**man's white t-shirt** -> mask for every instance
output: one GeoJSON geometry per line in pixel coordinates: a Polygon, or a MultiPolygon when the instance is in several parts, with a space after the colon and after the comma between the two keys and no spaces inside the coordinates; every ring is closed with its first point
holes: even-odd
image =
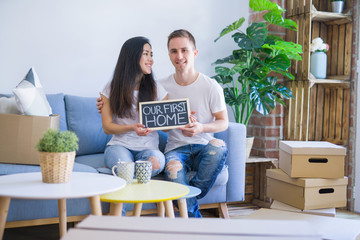
{"type": "MultiPolygon", "coordinates": [[[[198,78],[191,84],[186,86],[182,86],[176,83],[173,74],[159,81],[168,93],[168,99],[178,99],[189,98],[190,110],[196,112],[195,114],[197,121],[204,124],[212,122],[215,120],[214,113],[222,111],[226,109],[226,105],[222,88],[216,81],[201,73],[200,72],[198,78]]],[[[175,129],[168,132],[168,138],[165,153],[179,147],[190,144],[208,144],[210,140],[214,138],[212,133],[201,133],[191,137],[185,137],[180,130],[175,129]]]]}
{"type": "MultiPolygon", "coordinates": [[[[147,150],[145,149],[158,150],[159,139],[157,131],[152,132],[146,136],[138,136],[135,131],[131,131],[123,134],[114,134],[108,144],[109,145],[120,145],[131,150],[138,151],[147,150]]],[[[140,122],[136,104],[133,104],[132,109],[134,113],[134,119],[130,118],[120,118],[115,115],[113,118],[114,123],[122,125],[136,124],[140,122]]],[[[166,90],[160,85],[162,84],[157,83],[157,101],[164,99],[167,94],[166,90]]],[[[110,99],[110,89],[111,81],[107,83],[102,92],[103,95],[109,99],[110,99]]],[[[134,102],[137,102],[138,95],[138,91],[136,89],[134,92],[134,102]]]]}

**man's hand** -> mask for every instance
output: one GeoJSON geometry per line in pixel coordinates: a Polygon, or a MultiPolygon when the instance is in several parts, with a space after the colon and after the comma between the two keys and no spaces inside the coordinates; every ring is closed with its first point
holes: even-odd
{"type": "Polygon", "coordinates": [[[193,123],[197,121],[197,119],[195,115],[197,113],[195,111],[191,111],[191,114],[189,118],[190,118],[190,122],[193,123]]]}
{"type": "Polygon", "coordinates": [[[101,112],[103,105],[103,100],[100,92],[100,96],[101,97],[97,98],[97,103],[96,103],[98,111],[98,113],[102,113],[101,112]]]}
{"type": "Polygon", "coordinates": [[[148,128],[145,128],[145,125],[143,125],[139,123],[138,122],[135,126],[135,132],[136,132],[138,136],[146,136],[150,133],[153,131],[148,128]]]}
{"type": "Polygon", "coordinates": [[[203,126],[202,124],[198,122],[193,122],[195,123],[189,123],[183,127],[181,127],[177,128],[180,129],[185,137],[192,137],[198,134],[203,132],[203,126]]]}

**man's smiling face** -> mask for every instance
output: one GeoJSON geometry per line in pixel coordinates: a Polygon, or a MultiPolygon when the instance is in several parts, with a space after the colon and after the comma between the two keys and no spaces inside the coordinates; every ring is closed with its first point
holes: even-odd
{"type": "Polygon", "coordinates": [[[170,40],[169,45],[169,56],[172,63],[176,69],[177,71],[181,71],[182,72],[194,68],[194,60],[197,55],[198,51],[193,48],[195,48],[188,38],[184,37],[178,37],[170,40]]]}

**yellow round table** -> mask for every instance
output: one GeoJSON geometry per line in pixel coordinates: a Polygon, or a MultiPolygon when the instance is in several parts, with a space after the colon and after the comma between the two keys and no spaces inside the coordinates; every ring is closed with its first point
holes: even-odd
{"type": "Polygon", "coordinates": [[[122,212],[123,203],[134,203],[133,216],[140,216],[143,203],[157,203],[158,212],[158,216],[164,216],[164,212],[167,217],[173,218],[175,217],[173,207],[172,200],[181,198],[189,193],[189,188],[184,185],[167,181],[157,180],[150,180],[150,182],[145,184],[139,184],[135,179],[133,183],[128,185],[124,188],[118,191],[106,194],[100,196],[100,200],[104,202],[110,202],[110,215],[121,216],[122,212]]]}

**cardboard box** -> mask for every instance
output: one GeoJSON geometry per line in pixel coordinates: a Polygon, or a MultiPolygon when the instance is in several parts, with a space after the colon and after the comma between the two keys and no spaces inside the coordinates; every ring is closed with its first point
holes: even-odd
{"type": "Polygon", "coordinates": [[[279,148],[280,148],[279,155],[279,167],[287,173],[291,177],[328,178],[344,178],[344,165],[346,152],[346,148],[328,142],[320,141],[280,141],[279,148]]]}
{"type": "Polygon", "coordinates": [[[0,163],[11,163],[28,164],[39,165],[39,154],[35,147],[38,141],[47,129],[52,128],[58,130],[59,128],[59,115],[55,115],[47,117],[41,116],[33,116],[10,114],[0,114],[0,163]]]}
{"type": "Polygon", "coordinates": [[[273,200],[273,201],[270,207],[272,209],[280,210],[285,211],[295,212],[300,213],[317,215],[324,216],[335,217],[336,215],[336,209],[334,208],[328,208],[309,210],[304,210],[293,207],[289,205],[276,200],[273,200]]]}
{"type": "Polygon", "coordinates": [[[346,207],[346,188],[348,181],[346,177],[335,179],[307,178],[290,178],[285,172],[280,169],[267,169],[266,173],[267,179],[267,197],[277,200],[302,210],[306,210],[327,208],[346,207]]]}
{"type": "Polygon", "coordinates": [[[351,240],[360,240],[360,220],[340,218],[336,217],[317,216],[309,214],[304,214],[292,212],[278,210],[261,208],[251,214],[244,217],[243,220],[273,220],[274,222],[282,220],[290,222],[299,220],[308,222],[310,225],[316,229],[318,233],[322,235],[322,239],[351,240]]]}

